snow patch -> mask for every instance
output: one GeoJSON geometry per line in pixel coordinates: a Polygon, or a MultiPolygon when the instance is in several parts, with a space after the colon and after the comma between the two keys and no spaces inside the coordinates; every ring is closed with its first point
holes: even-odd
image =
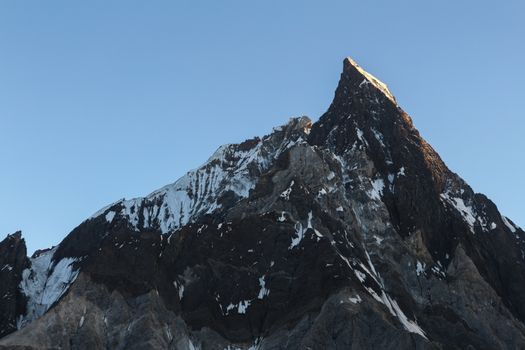
{"type": "Polygon", "coordinates": [[[426,264],[419,261],[417,261],[416,266],[416,272],[417,276],[420,276],[423,272],[424,274],[426,264]]]}
{"type": "Polygon", "coordinates": [[[300,222],[297,222],[295,225],[295,237],[293,237],[291,243],[289,247],[289,249],[293,249],[295,247],[300,243],[304,236],[305,230],[300,222]]]}
{"type": "Polygon", "coordinates": [[[260,291],[259,291],[258,295],[258,299],[263,299],[264,297],[269,295],[270,291],[270,290],[265,287],[265,277],[263,274],[263,276],[259,278],[260,291]]]}
{"type": "Polygon", "coordinates": [[[365,80],[364,78],[358,86],[360,88],[364,85],[368,85],[369,83],[369,82],[365,77],[365,80]]]}
{"type": "Polygon", "coordinates": [[[363,138],[363,134],[364,135],[362,130],[356,127],[356,133],[358,138],[363,144],[367,144],[366,140],[363,138]]]}
{"type": "Polygon", "coordinates": [[[393,310],[393,315],[398,317],[399,320],[407,331],[418,334],[425,338],[426,339],[428,339],[425,334],[425,332],[421,329],[417,323],[408,319],[407,317],[400,308],[396,300],[392,299],[387,295],[388,300],[389,300],[393,310]]]}
{"type": "Polygon", "coordinates": [[[178,283],[177,281],[173,281],[173,284],[174,286],[177,290],[179,298],[179,302],[184,296],[184,284],[182,283],[178,283]]]}
{"type": "Polygon", "coordinates": [[[477,221],[476,216],[474,209],[470,206],[465,204],[464,200],[461,198],[452,196],[448,193],[441,193],[441,198],[450,204],[455,207],[455,208],[462,216],[464,220],[469,226],[472,233],[474,233],[474,225],[477,221]]]}
{"type": "Polygon", "coordinates": [[[377,244],[381,244],[384,239],[376,235],[373,236],[373,237],[375,240],[377,244]]]}
{"type": "Polygon", "coordinates": [[[348,301],[349,300],[352,303],[357,304],[361,302],[362,300],[360,296],[358,295],[354,296],[356,297],[349,297],[348,301]]]}
{"type": "Polygon", "coordinates": [[[26,314],[20,317],[17,326],[19,329],[41,316],[65,293],[78,276],[79,271],[73,269],[73,264],[79,259],[68,257],[56,262],[51,260],[57,248],[55,248],[41,254],[37,257],[31,259],[31,267],[22,271],[22,279],[19,286],[21,290],[28,298],[26,314]]]}
{"type": "Polygon", "coordinates": [[[381,200],[382,195],[383,193],[384,185],[385,187],[384,182],[382,179],[377,179],[371,182],[372,188],[372,189],[367,192],[367,193],[371,199],[376,200],[381,200]]]}
{"type": "Polygon", "coordinates": [[[504,224],[510,231],[511,233],[515,233],[517,231],[516,229],[505,216],[502,215],[501,217],[504,224]]]}
{"type": "Polygon", "coordinates": [[[353,269],[354,273],[358,279],[361,283],[365,281],[366,277],[366,275],[360,271],[353,269]]]}
{"type": "Polygon", "coordinates": [[[105,215],[105,219],[106,219],[108,223],[111,223],[113,220],[116,214],[114,211],[110,211],[105,215]]]}
{"type": "Polygon", "coordinates": [[[382,148],[386,148],[385,144],[384,143],[384,139],[382,134],[376,130],[372,128],[373,129],[371,129],[376,139],[380,144],[382,148]]]}
{"type": "Polygon", "coordinates": [[[294,180],[292,180],[287,189],[280,194],[280,197],[286,200],[289,200],[290,194],[291,194],[294,183],[294,180]]]}
{"type": "Polygon", "coordinates": [[[440,261],[438,261],[436,265],[432,266],[431,271],[435,274],[441,277],[445,278],[446,276],[445,272],[443,271],[443,267],[440,261]]]}
{"type": "Polygon", "coordinates": [[[310,211],[308,214],[307,226],[308,227],[304,228],[301,222],[296,222],[295,225],[295,234],[288,249],[290,250],[297,246],[301,242],[304,237],[307,230],[309,229],[313,230],[314,234],[318,237],[318,242],[320,238],[323,238],[323,236],[318,230],[313,227],[312,221],[313,217],[313,213],[310,211]]]}
{"type": "Polygon", "coordinates": [[[234,304],[230,303],[226,308],[226,315],[229,314],[230,311],[235,310],[236,310],[238,314],[245,314],[247,309],[250,305],[251,304],[251,300],[243,300],[236,304],[234,304]]]}

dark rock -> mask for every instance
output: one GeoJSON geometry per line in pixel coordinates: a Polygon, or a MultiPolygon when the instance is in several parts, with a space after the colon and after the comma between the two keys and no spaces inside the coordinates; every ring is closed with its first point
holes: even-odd
{"type": "Polygon", "coordinates": [[[18,316],[25,313],[26,309],[25,307],[26,299],[19,289],[19,285],[22,278],[22,272],[29,266],[29,262],[25,243],[20,231],[7,236],[0,244],[0,333],[0,337],[10,333],[17,329],[17,322],[18,316]]]}

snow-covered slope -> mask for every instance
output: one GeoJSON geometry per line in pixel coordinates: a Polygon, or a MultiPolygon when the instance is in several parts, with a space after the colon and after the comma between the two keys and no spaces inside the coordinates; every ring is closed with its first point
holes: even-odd
{"type": "Polygon", "coordinates": [[[73,268],[73,263],[78,260],[74,258],[64,258],[58,261],[53,261],[53,256],[56,251],[56,247],[40,254],[30,259],[31,266],[23,271],[22,276],[22,280],[20,284],[20,288],[27,298],[27,311],[25,315],[21,315],[16,324],[19,329],[45,313],[67,290],[74,281],[78,274],[78,270],[73,268]]]}
{"type": "Polygon", "coordinates": [[[192,221],[204,214],[209,214],[224,206],[226,202],[234,203],[240,199],[248,197],[249,193],[254,187],[258,177],[270,167],[282,152],[296,144],[304,141],[312,124],[307,117],[292,118],[286,125],[275,128],[272,133],[261,138],[252,139],[240,144],[230,144],[222,146],[200,167],[189,172],[177,181],[158,190],[145,197],[127,200],[123,199],[104,208],[95,213],[91,218],[98,217],[104,215],[107,221],[111,222],[117,218],[124,218],[135,230],[152,229],[165,233],[175,230],[192,221]]]}

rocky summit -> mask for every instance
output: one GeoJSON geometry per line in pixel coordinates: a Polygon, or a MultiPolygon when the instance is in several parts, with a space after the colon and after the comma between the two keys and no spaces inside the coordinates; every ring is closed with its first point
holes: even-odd
{"type": "Polygon", "coordinates": [[[145,197],[114,202],[81,223],[57,246],[28,256],[21,233],[9,235],[0,245],[0,349],[403,349],[525,349],[525,232],[500,213],[495,204],[482,194],[476,193],[456,174],[450,171],[430,145],[422,138],[385,84],[347,57],[332,104],[316,123],[305,117],[295,118],[262,137],[220,147],[202,166],[145,197]]]}

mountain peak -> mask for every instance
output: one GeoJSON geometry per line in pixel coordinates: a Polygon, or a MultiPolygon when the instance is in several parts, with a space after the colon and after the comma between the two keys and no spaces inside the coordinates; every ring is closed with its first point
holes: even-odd
{"type": "Polygon", "coordinates": [[[220,147],[203,165],[148,196],[115,202],[78,226],[56,247],[27,258],[24,240],[13,234],[0,243],[0,348],[22,348],[99,348],[98,344],[121,345],[127,348],[204,349],[228,348],[269,350],[275,347],[325,349],[359,346],[364,349],[525,348],[525,232],[499,213],[495,204],[484,196],[476,193],[457,175],[451,172],[413,126],[410,117],[397,105],[387,86],[347,57],[332,104],[314,125],[307,117],[293,118],[267,135],[220,147]]]}
{"type": "Polygon", "coordinates": [[[354,60],[350,57],[346,57],[343,62],[343,66],[342,81],[344,77],[345,78],[352,82],[352,85],[355,89],[355,83],[357,83],[357,88],[361,89],[370,85],[377,89],[395,104],[397,103],[395,98],[388,88],[387,85],[371,74],[365,70],[354,60]]]}
{"type": "MultiPolygon", "coordinates": [[[[351,58],[347,57],[343,62],[343,69],[335,93],[333,101],[328,109],[313,126],[309,139],[312,144],[319,145],[324,144],[327,140],[340,153],[353,146],[354,142],[365,144],[372,146],[376,145],[379,150],[385,154],[389,152],[390,146],[387,139],[404,138],[407,133],[394,135],[400,127],[407,132],[412,132],[413,126],[411,119],[399,106],[395,98],[386,85],[377,78],[365,70],[351,58]]],[[[385,161],[392,162],[388,154],[385,161]]]]}

